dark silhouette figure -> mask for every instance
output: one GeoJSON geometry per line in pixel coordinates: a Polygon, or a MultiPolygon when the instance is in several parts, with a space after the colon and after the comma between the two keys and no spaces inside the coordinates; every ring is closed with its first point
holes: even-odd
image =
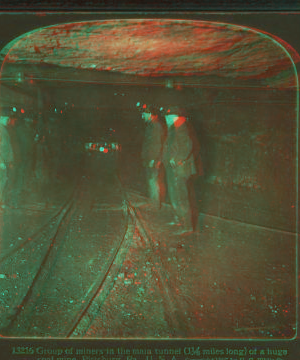
{"type": "Polygon", "coordinates": [[[184,234],[194,231],[196,227],[197,213],[197,209],[196,205],[191,199],[195,200],[193,185],[192,181],[194,177],[203,174],[202,164],[199,152],[200,146],[196,138],[191,124],[187,123],[186,115],[183,109],[174,106],[166,109],[165,116],[168,132],[166,140],[163,149],[163,162],[166,172],[168,192],[170,200],[176,216],[176,220],[174,224],[180,224],[181,228],[178,234],[184,234]]]}
{"type": "Polygon", "coordinates": [[[165,190],[163,181],[162,180],[162,168],[161,170],[163,145],[166,133],[165,127],[159,116],[159,110],[153,105],[144,105],[141,109],[142,113],[142,117],[146,124],[144,139],[141,155],[144,168],[145,166],[148,185],[148,191],[153,203],[157,208],[161,208],[161,203],[164,197],[165,190]]]}

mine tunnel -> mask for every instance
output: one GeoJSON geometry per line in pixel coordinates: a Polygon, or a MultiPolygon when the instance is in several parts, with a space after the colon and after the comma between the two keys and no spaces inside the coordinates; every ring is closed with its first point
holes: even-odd
{"type": "Polygon", "coordinates": [[[296,125],[293,101],[293,90],[261,88],[236,83],[229,88],[221,84],[217,87],[188,86],[169,89],[164,86],[167,80],[160,85],[147,84],[147,79],[143,85],[131,84],[96,84],[56,82],[51,85],[44,81],[35,82],[31,96],[22,89],[2,86],[2,94],[9,99],[10,106],[2,109],[12,117],[8,127],[11,137],[12,146],[21,166],[18,177],[21,181],[11,182],[6,195],[8,200],[11,192],[18,193],[16,204],[26,201],[25,195],[37,193],[37,180],[41,186],[40,200],[45,202],[52,192],[54,184],[64,183],[67,188],[71,188],[79,177],[97,172],[97,179],[107,179],[107,174],[119,176],[132,188],[147,195],[146,180],[140,156],[145,129],[145,125],[136,106],[137,102],[147,103],[156,102],[163,107],[176,103],[186,107],[189,119],[200,142],[204,176],[195,180],[199,212],[211,214],[263,226],[275,226],[282,230],[289,230],[295,226],[293,214],[295,187],[289,187],[290,179],[295,177],[295,134],[296,125]],[[100,151],[100,141],[111,147],[110,140],[117,148],[108,148],[109,152],[100,151]],[[98,146],[98,152],[92,153],[85,147],[90,143],[98,146]]]}
{"type": "Polygon", "coordinates": [[[237,337],[291,337],[294,332],[294,307],[295,235],[297,208],[297,83],[294,64],[300,56],[262,34],[233,26],[184,21],[128,21],[78,23],[49,27],[19,39],[2,51],[1,92],[1,114],[10,119],[7,128],[14,157],[2,201],[1,280],[6,314],[1,323],[2,335],[17,336],[157,337],[237,337]],[[136,104],[155,103],[160,109],[175,105],[184,108],[199,143],[204,175],[194,178],[194,195],[197,224],[195,233],[186,238],[179,238],[167,224],[173,218],[170,197],[166,196],[163,206],[157,213],[149,204],[146,175],[140,155],[144,140],[145,124],[136,104]],[[111,289],[102,300],[103,310],[92,310],[100,277],[102,287],[111,289]],[[39,235],[52,218],[63,228],[58,235],[39,235]],[[150,282],[161,281],[165,276],[169,279],[172,297],[150,282]],[[106,286],[108,269],[116,269],[114,260],[123,265],[114,275],[115,283],[106,286]],[[92,311],[93,324],[83,331],[82,322],[87,311],[92,311]],[[179,45],[173,52],[165,50],[171,36],[179,45]],[[146,317],[149,322],[142,335],[135,331],[146,317]],[[124,303],[131,308],[133,317],[126,319],[124,303]],[[161,259],[149,258],[147,245],[161,259]],[[192,322],[186,325],[183,314],[191,313],[192,322]],[[62,319],[53,316],[54,309],[60,309],[62,319]],[[241,302],[239,314],[233,307],[236,301],[241,302]],[[10,261],[17,264],[17,270],[11,272],[10,261]],[[112,251],[115,255],[111,263],[106,261],[112,251]],[[157,276],[151,272],[161,262],[157,276]],[[123,332],[118,322],[126,324],[123,332]],[[130,237],[133,243],[124,246],[130,237]],[[158,313],[152,314],[152,304],[158,313]]]}

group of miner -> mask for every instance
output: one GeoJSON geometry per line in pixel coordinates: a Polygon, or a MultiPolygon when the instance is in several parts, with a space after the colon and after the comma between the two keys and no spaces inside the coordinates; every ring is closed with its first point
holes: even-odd
{"type": "Polygon", "coordinates": [[[194,178],[203,174],[202,164],[200,154],[200,146],[192,126],[184,109],[177,106],[171,106],[164,108],[160,108],[153,104],[144,104],[136,103],[146,124],[145,133],[141,155],[147,178],[149,195],[154,206],[159,210],[166,195],[166,186],[170,202],[174,211],[174,220],[169,224],[176,226],[178,235],[183,235],[191,233],[196,230],[197,217],[196,210],[193,183],[194,178]]]}
{"type": "MultiPolygon", "coordinates": [[[[169,224],[177,226],[178,234],[190,233],[196,230],[197,215],[193,185],[193,179],[197,176],[202,175],[203,170],[200,155],[200,147],[191,124],[185,110],[177,106],[172,106],[161,108],[153,104],[143,104],[137,103],[138,108],[145,123],[145,133],[141,155],[147,178],[149,197],[156,208],[160,210],[167,193],[174,212],[174,220],[169,224]]],[[[32,157],[29,153],[26,160],[24,151],[13,151],[8,130],[8,124],[10,120],[9,113],[0,117],[0,202],[3,202],[4,190],[10,178],[15,186],[14,193],[14,199],[19,197],[19,190],[24,182],[24,176],[26,168],[33,168],[27,163],[32,157]],[[18,166],[14,166],[18,152],[20,156],[18,166]]],[[[24,127],[13,126],[20,132],[18,143],[27,140],[32,143],[37,139],[30,141],[30,136],[25,134],[29,121],[24,121],[24,127]]],[[[25,149],[30,147],[18,144],[16,148],[25,149]]],[[[41,167],[36,167],[37,173],[36,177],[40,178],[37,170],[41,167]]]]}

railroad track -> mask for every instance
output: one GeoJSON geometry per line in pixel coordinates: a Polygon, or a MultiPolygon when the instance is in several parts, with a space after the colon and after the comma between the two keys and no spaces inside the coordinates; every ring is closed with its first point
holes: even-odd
{"type": "Polygon", "coordinates": [[[57,235],[62,232],[61,228],[64,224],[66,226],[75,212],[79,197],[81,187],[81,183],[78,183],[71,195],[56,214],[34,234],[15,248],[0,258],[0,265],[1,273],[9,273],[11,265],[16,259],[25,258],[24,253],[33,249],[41,243],[46,243],[46,249],[43,254],[39,268],[32,280],[26,291],[21,291],[21,296],[17,297],[6,313],[1,315],[2,321],[5,325],[1,327],[1,333],[9,335],[13,333],[14,326],[18,318],[23,315],[25,309],[27,310],[30,302],[33,302],[45,282],[47,275],[54,263],[58,252],[63,242],[64,238],[57,235]]]}
{"type": "Polygon", "coordinates": [[[151,262],[157,264],[155,271],[155,277],[157,282],[154,286],[159,286],[161,295],[162,295],[166,318],[171,331],[176,336],[183,337],[192,331],[191,327],[186,320],[183,309],[176,296],[174,291],[170,285],[170,277],[166,272],[162,261],[159,255],[159,241],[154,239],[149,230],[138,209],[131,205],[129,194],[122,187],[124,196],[123,207],[125,214],[130,215],[128,218],[128,225],[127,230],[122,240],[109,265],[104,277],[100,277],[92,287],[96,290],[86,307],[74,322],[72,328],[67,337],[84,337],[92,326],[95,319],[100,312],[105,301],[116,280],[132,241],[132,237],[134,233],[138,232],[143,240],[146,244],[147,248],[151,250],[150,254],[151,262]]]}
{"type": "MultiPolygon", "coordinates": [[[[140,213],[130,202],[130,197],[119,182],[123,195],[122,213],[125,218],[126,225],[123,233],[117,242],[102,268],[91,283],[82,300],[80,308],[73,313],[73,317],[67,328],[63,329],[58,337],[84,337],[92,326],[95,319],[101,313],[103,306],[117,279],[132,243],[134,233],[138,233],[149,251],[151,262],[156,264],[155,269],[151,269],[157,282],[153,285],[159,287],[167,323],[173,336],[183,337],[190,333],[191,329],[184,316],[184,310],[177,298],[169,275],[166,271],[159,254],[159,241],[154,239],[140,213]]],[[[31,238],[31,242],[27,241],[1,259],[1,267],[8,266],[12,258],[20,256],[26,246],[32,246],[39,243],[42,237],[52,239],[48,243],[48,248],[42,260],[39,268],[27,289],[15,302],[6,316],[5,326],[0,330],[2,335],[9,336],[15,336],[21,327],[26,328],[31,320],[37,306],[41,300],[40,295],[47,284],[47,279],[57,261],[57,257],[63,245],[71,223],[76,221],[75,213],[78,207],[91,208],[90,203],[85,201],[86,185],[81,182],[76,188],[70,198],[56,215],[35,234],[31,238]]]]}

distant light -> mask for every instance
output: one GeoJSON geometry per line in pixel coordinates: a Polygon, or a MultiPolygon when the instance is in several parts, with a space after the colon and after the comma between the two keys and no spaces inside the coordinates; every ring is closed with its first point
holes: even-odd
{"type": "Polygon", "coordinates": [[[20,73],[17,73],[17,76],[16,81],[19,82],[23,82],[24,80],[24,74],[22,72],[18,72],[20,73]]]}
{"type": "Polygon", "coordinates": [[[61,109],[61,115],[63,111],[61,109]]]}
{"type": "Polygon", "coordinates": [[[25,113],[24,109],[21,109],[21,113],[25,113]]]}
{"type": "Polygon", "coordinates": [[[54,111],[57,112],[57,109],[55,107],[54,111]]]}
{"type": "Polygon", "coordinates": [[[13,107],[13,112],[16,112],[17,111],[16,107],[13,107]]]}
{"type": "Polygon", "coordinates": [[[165,85],[167,88],[173,88],[174,87],[174,83],[171,79],[167,79],[169,80],[166,80],[165,85]]]}
{"type": "Polygon", "coordinates": [[[105,148],[104,151],[104,153],[107,153],[108,151],[109,150],[105,148]]]}
{"type": "Polygon", "coordinates": [[[104,147],[100,147],[100,151],[103,152],[104,151],[104,147]]]}
{"type": "Polygon", "coordinates": [[[140,106],[140,102],[139,101],[136,105],[136,106],[140,106]]]}
{"type": "Polygon", "coordinates": [[[145,103],[143,106],[144,110],[147,106],[145,103]]]}
{"type": "Polygon", "coordinates": [[[163,107],[161,107],[160,110],[161,112],[163,109],[163,107]]]}

